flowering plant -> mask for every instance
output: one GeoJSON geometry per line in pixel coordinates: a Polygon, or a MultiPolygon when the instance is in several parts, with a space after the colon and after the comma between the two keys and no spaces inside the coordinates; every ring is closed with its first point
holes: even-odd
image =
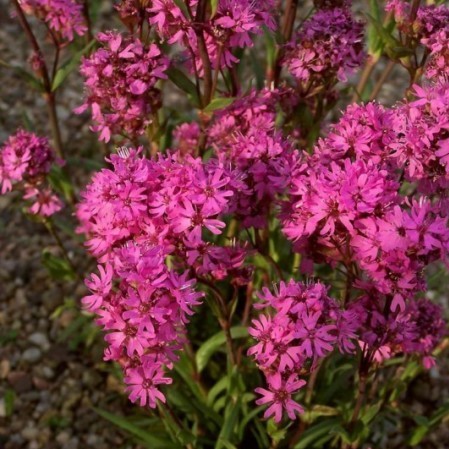
{"type": "MultiPolygon", "coordinates": [[[[77,230],[96,266],[85,273],[89,293],[80,300],[85,313],[93,315],[105,338],[104,360],[119,365],[128,399],[156,416],[154,427],[144,430],[131,422],[124,426],[152,448],[319,447],[384,447],[375,435],[387,416],[400,416],[404,411],[396,402],[401,388],[422,370],[435,369],[448,332],[442,307],[434,299],[434,275],[444,272],[449,250],[449,98],[448,7],[393,0],[356,16],[349,1],[316,1],[309,13],[298,7],[298,1],[202,0],[121,0],[114,7],[123,27],[102,31],[68,62],[74,67],[79,59],[84,91],[75,112],[93,120],[91,128],[108,151],[106,166],[95,172],[86,186],[59,190],[77,218],[77,230]],[[401,96],[394,102],[378,99],[392,70],[398,69],[406,79],[401,96]],[[375,72],[384,63],[384,73],[375,72]]],[[[55,223],[49,218],[63,207],[55,191],[71,172],[70,163],[49,176],[51,163],[62,165],[51,149],[47,139],[21,129],[5,142],[0,153],[0,180],[3,195],[13,188],[23,190],[25,200],[34,199],[29,212],[41,217],[55,236],[55,223]]],[[[44,23],[55,42],[57,54],[78,36],[91,35],[90,12],[75,0],[14,1],[16,14],[33,45],[32,76],[47,100],[56,154],[63,155],[53,95],[68,75],[67,66],[49,70],[26,17],[31,14],[44,23]]],[[[412,431],[408,440],[414,445],[430,428],[412,431]]],[[[437,411],[435,424],[444,418],[445,409],[437,411]]]]}

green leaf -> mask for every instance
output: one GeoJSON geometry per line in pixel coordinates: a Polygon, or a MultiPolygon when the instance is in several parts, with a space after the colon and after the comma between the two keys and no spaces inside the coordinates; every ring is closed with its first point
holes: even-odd
{"type": "Polygon", "coordinates": [[[182,354],[179,360],[175,365],[175,369],[177,373],[181,376],[184,381],[189,387],[193,394],[202,402],[206,403],[206,395],[204,391],[202,391],[197,382],[194,381],[195,373],[191,365],[190,361],[185,353],[182,354]]]}
{"type": "Polygon", "coordinates": [[[57,90],[70,73],[76,68],[78,67],[82,56],[88,53],[93,46],[97,43],[93,40],[84,47],[84,48],[72,55],[72,57],[67,61],[58,69],[52,82],[52,86],[51,87],[52,91],[57,90]]]}
{"type": "Polygon", "coordinates": [[[254,408],[243,418],[240,424],[239,433],[240,436],[243,437],[244,431],[249,422],[254,419],[257,415],[263,411],[266,407],[267,406],[263,405],[254,408]]]}
{"type": "Polygon", "coordinates": [[[424,426],[420,425],[415,429],[414,430],[410,438],[409,439],[409,444],[412,446],[419,444],[431,428],[428,426],[424,426]]]}
{"type": "Polygon", "coordinates": [[[237,449],[237,447],[230,442],[226,440],[220,439],[217,441],[217,445],[219,444],[220,446],[218,447],[223,447],[226,449],[237,449]]]}
{"type": "Polygon", "coordinates": [[[76,275],[72,269],[70,265],[66,260],[55,255],[46,249],[44,249],[42,253],[42,262],[49,272],[52,278],[56,280],[61,280],[70,281],[76,279],[76,275]]]}
{"type": "Polygon", "coordinates": [[[339,410],[333,407],[331,407],[323,405],[314,405],[310,411],[306,411],[302,418],[305,422],[311,422],[315,421],[318,417],[323,416],[335,416],[339,414],[339,410]]]}
{"type": "MultiPolygon", "coordinates": [[[[209,339],[202,345],[201,345],[196,354],[196,361],[198,372],[201,372],[206,366],[210,358],[219,348],[225,344],[226,340],[223,330],[209,339]]],[[[233,339],[246,338],[248,337],[248,331],[246,327],[242,326],[237,326],[230,329],[231,336],[233,339]]]]}
{"type": "Polygon", "coordinates": [[[268,30],[264,30],[264,35],[266,44],[267,66],[270,70],[274,69],[274,65],[277,57],[277,47],[275,38],[273,36],[272,32],[268,30]]]}
{"type": "Polygon", "coordinates": [[[292,423],[288,424],[286,427],[280,427],[275,423],[273,419],[270,419],[267,423],[267,432],[275,445],[284,439],[287,433],[288,429],[291,425],[292,423]]]}
{"type": "Polygon", "coordinates": [[[374,17],[370,14],[367,14],[370,23],[378,34],[380,41],[386,48],[388,50],[395,48],[401,47],[400,41],[395,38],[392,34],[389,29],[385,28],[382,22],[374,17]]]}
{"type": "Polygon", "coordinates": [[[174,2],[181,10],[186,18],[190,18],[189,10],[188,9],[184,1],[182,0],[174,0],[174,2]]]}
{"type": "Polygon", "coordinates": [[[196,107],[199,107],[200,102],[198,97],[198,93],[195,85],[183,72],[179,70],[174,67],[170,67],[166,72],[170,80],[180,89],[189,95],[190,98],[196,107]]]}
{"type": "Polygon", "coordinates": [[[229,384],[229,380],[228,376],[226,376],[222,378],[209,390],[207,398],[207,404],[212,405],[215,401],[218,395],[223,392],[227,390],[229,384]]]}
{"type": "Polygon", "coordinates": [[[73,187],[66,173],[62,169],[59,165],[53,165],[48,176],[49,181],[52,188],[57,192],[63,195],[67,199],[73,198],[73,187]]]}
{"type": "Polygon", "coordinates": [[[379,402],[375,404],[370,406],[366,409],[361,417],[362,422],[367,425],[376,417],[381,409],[383,401],[379,401],[379,402]]]}
{"type": "MultiPolygon", "coordinates": [[[[313,443],[317,440],[323,437],[324,435],[336,430],[339,425],[339,419],[333,418],[321,422],[309,428],[305,431],[301,437],[300,441],[294,446],[294,449],[307,449],[311,448],[313,443]]],[[[333,436],[329,435],[329,439],[333,436]]]]}
{"type": "Polygon", "coordinates": [[[367,37],[367,43],[368,53],[376,57],[380,57],[382,53],[383,49],[383,42],[379,35],[378,31],[372,22],[374,21],[382,27],[381,16],[381,12],[380,3],[376,0],[370,0],[370,4],[371,22],[368,26],[367,37]]]}
{"type": "Polygon", "coordinates": [[[431,425],[434,426],[438,424],[443,420],[449,417],[449,402],[447,402],[439,408],[431,417],[429,420],[431,425]]]}
{"type": "Polygon", "coordinates": [[[211,8],[211,17],[212,19],[215,15],[217,11],[218,7],[218,0],[210,0],[211,8]]]}
{"type": "Polygon", "coordinates": [[[216,110],[222,109],[228,106],[234,102],[235,98],[233,97],[224,97],[222,98],[216,98],[212,100],[209,104],[204,110],[206,112],[212,112],[216,110]]]}
{"type": "Polygon", "coordinates": [[[241,401],[239,397],[236,402],[232,401],[228,402],[225,411],[224,422],[222,427],[216,444],[215,449],[227,448],[231,442],[232,437],[234,433],[235,429],[238,424],[238,420],[240,413],[241,405],[241,401]]]}
{"type": "Polygon", "coordinates": [[[4,330],[0,332],[0,347],[5,345],[16,341],[18,335],[18,331],[16,329],[12,329],[10,330],[4,330]]]}
{"type": "Polygon", "coordinates": [[[126,418],[112,414],[104,410],[94,407],[95,412],[118,427],[126,431],[143,442],[148,449],[179,449],[182,447],[169,441],[168,440],[168,436],[157,436],[152,432],[148,432],[135,425],[133,422],[126,418]]]}

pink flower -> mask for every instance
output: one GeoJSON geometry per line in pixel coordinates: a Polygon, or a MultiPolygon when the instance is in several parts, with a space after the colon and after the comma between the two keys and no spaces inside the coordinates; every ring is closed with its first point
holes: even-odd
{"type": "Polygon", "coordinates": [[[51,189],[47,188],[42,189],[33,187],[27,187],[24,194],[23,198],[28,200],[30,199],[34,201],[32,205],[29,208],[30,213],[44,217],[49,217],[60,211],[63,207],[62,201],[53,193],[51,189]]]}
{"type": "Polygon", "coordinates": [[[338,78],[340,80],[346,80],[346,76],[360,66],[364,58],[363,45],[363,24],[354,20],[348,8],[333,8],[319,10],[303,24],[302,28],[293,41],[288,44],[285,59],[285,64],[292,75],[301,82],[306,82],[317,77],[328,79],[338,78]]]}
{"type": "Polygon", "coordinates": [[[160,92],[155,86],[159,79],[165,79],[169,61],[161,52],[155,44],[145,45],[139,40],[131,37],[125,37],[116,32],[110,31],[104,33],[99,33],[97,38],[103,46],[87,58],[83,58],[80,72],[85,77],[86,97],[85,103],[74,111],[81,114],[90,106],[92,113],[92,118],[96,124],[92,129],[100,133],[100,140],[108,142],[113,134],[126,134],[131,138],[143,134],[147,125],[151,122],[151,115],[155,113],[160,103],[160,92]]]}
{"type": "Polygon", "coordinates": [[[293,375],[283,381],[280,374],[276,373],[269,377],[269,390],[262,388],[258,388],[254,391],[263,396],[256,401],[256,405],[271,404],[264,413],[264,417],[267,418],[274,415],[274,422],[281,422],[284,409],[291,420],[295,419],[297,413],[301,414],[305,411],[299,404],[292,399],[292,394],[296,393],[301,388],[307,383],[303,380],[298,380],[296,376],[293,375]]]}
{"type": "Polygon", "coordinates": [[[34,15],[38,18],[45,21],[49,27],[53,31],[62,38],[70,42],[74,39],[75,34],[81,36],[87,31],[87,27],[85,21],[82,10],[82,5],[75,0],[21,0],[20,4],[25,13],[34,15]]]}
{"type": "Polygon", "coordinates": [[[128,386],[127,389],[130,393],[130,400],[133,402],[139,401],[139,405],[143,407],[148,405],[151,408],[156,408],[158,399],[165,404],[166,400],[165,397],[159,389],[159,385],[164,385],[172,383],[172,379],[164,377],[164,374],[160,366],[142,366],[137,368],[129,368],[126,374],[125,381],[128,386]]]}
{"type": "Polygon", "coordinates": [[[112,281],[113,271],[112,266],[108,264],[104,267],[98,264],[98,269],[101,275],[91,274],[91,279],[86,279],[85,282],[86,286],[90,289],[93,294],[86,296],[82,299],[82,303],[87,310],[93,312],[95,311],[102,305],[103,299],[106,295],[108,295],[112,287],[112,281]]]}
{"type": "Polygon", "coordinates": [[[295,337],[302,341],[300,347],[307,357],[322,357],[327,353],[333,350],[333,345],[336,340],[336,336],[329,333],[330,332],[336,332],[336,325],[331,325],[317,326],[317,323],[321,315],[321,312],[316,312],[310,315],[305,312],[301,315],[301,320],[296,325],[295,337]]]}

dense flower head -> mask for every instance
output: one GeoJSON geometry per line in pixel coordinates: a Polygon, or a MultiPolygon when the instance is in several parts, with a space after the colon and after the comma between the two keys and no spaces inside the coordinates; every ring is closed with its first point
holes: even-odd
{"type": "Polygon", "coordinates": [[[19,129],[15,134],[10,136],[1,148],[0,157],[0,172],[2,188],[2,194],[11,190],[14,183],[31,180],[40,176],[45,176],[50,170],[51,165],[55,159],[53,151],[47,138],[38,136],[34,133],[19,129]]]}
{"type": "Polygon", "coordinates": [[[71,42],[74,38],[75,34],[82,36],[87,30],[87,28],[83,14],[83,5],[76,0],[20,0],[20,4],[22,8],[27,14],[31,14],[44,21],[50,29],[63,39],[71,42]]]}
{"type": "Polygon", "coordinates": [[[200,125],[196,122],[189,123],[183,123],[179,125],[174,129],[173,133],[174,143],[174,147],[178,149],[181,154],[194,154],[198,146],[200,134],[200,125]]]}
{"type": "MultiPolygon", "coordinates": [[[[215,68],[230,67],[240,60],[233,53],[233,49],[249,47],[253,45],[252,37],[261,34],[264,26],[272,30],[276,29],[275,12],[275,2],[271,0],[254,1],[250,0],[219,0],[214,16],[206,17],[204,23],[198,24],[172,0],[154,0],[147,9],[149,16],[149,23],[155,27],[159,35],[170,44],[178,43],[186,49],[186,58],[191,64],[191,68],[203,75],[202,59],[200,55],[200,39],[204,40],[211,64],[215,68]]],[[[195,15],[197,1],[190,1],[189,10],[195,15]]]]}
{"type": "Polygon", "coordinates": [[[398,183],[391,179],[386,170],[381,170],[373,163],[360,160],[353,162],[347,157],[342,165],[332,160],[329,166],[311,161],[300,168],[292,180],[291,195],[292,201],[285,205],[286,209],[284,216],[284,228],[286,235],[296,243],[298,249],[323,255],[331,260],[339,260],[344,256],[338,251],[338,246],[342,244],[347,240],[347,236],[355,233],[360,221],[369,216],[383,217],[388,206],[398,202],[398,183]],[[308,248],[313,241],[313,247],[308,248]]]}
{"type": "Polygon", "coordinates": [[[161,103],[160,92],[155,86],[158,81],[167,77],[165,73],[169,65],[169,61],[161,52],[156,44],[144,45],[139,39],[125,36],[113,31],[98,34],[98,40],[104,45],[88,58],[84,58],[81,67],[81,74],[85,77],[86,99],[84,104],[75,111],[80,113],[90,107],[93,121],[97,124],[91,128],[100,134],[100,140],[108,142],[113,134],[125,134],[132,139],[144,133],[146,128],[151,122],[151,115],[155,114],[161,103]]]}
{"type": "Polygon", "coordinates": [[[355,337],[353,330],[356,326],[355,315],[341,313],[337,302],[328,296],[326,287],[320,283],[303,284],[292,280],[287,283],[282,281],[273,294],[268,288],[264,288],[259,295],[262,302],[254,306],[261,311],[258,318],[253,320],[249,333],[258,343],[249,349],[248,354],[254,356],[256,363],[265,375],[269,390],[259,388],[255,390],[264,396],[256,402],[260,404],[272,402],[271,406],[265,411],[265,418],[274,415],[275,421],[280,422],[283,407],[291,420],[295,418],[295,412],[302,413],[302,408],[290,397],[306,383],[298,377],[317,366],[318,361],[338,347],[345,351],[353,351],[355,347],[352,341],[355,337]]]}
{"type": "Polygon", "coordinates": [[[363,24],[353,18],[349,9],[345,7],[341,8],[321,9],[303,24],[301,29],[287,46],[284,60],[288,71],[300,82],[309,86],[315,82],[322,84],[332,84],[337,80],[346,80],[347,75],[352,73],[363,61],[365,55],[363,49],[363,24]]]}
{"type": "Polygon", "coordinates": [[[11,135],[0,149],[0,177],[1,193],[4,194],[16,188],[23,191],[23,199],[34,201],[29,209],[30,213],[47,217],[62,209],[62,203],[52,190],[46,186],[46,178],[53,163],[62,163],[55,156],[47,138],[38,136],[34,133],[19,129],[15,134],[11,135]]]}
{"type": "Polygon", "coordinates": [[[356,331],[360,346],[364,352],[369,353],[375,362],[380,363],[389,358],[402,354],[415,354],[419,355],[425,367],[430,368],[434,363],[431,353],[447,333],[446,325],[443,319],[441,307],[426,298],[410,301],[405,309],[396,313],[385,313],[385,302],[389,299],[371,294],[358,298],[349,305],[349,312],[358,317],[356,331]]]}
{"type": "MultiPolygon", "coordinates": [[[[434,33],[428,38],[422,39],[422,43],[427,47],[430,53],[425,68],[425,76],[430,80],[440,80],[443,82],[449,81],[449,26],[434,33]]],[[[449,24],[449,13],[448,15],[447,23],[449,24]]]]}
{"type": "Polygon", "coordinates": [[[405,34],[414,37],[417,41],[429,37],[436,32],[447,26],[449,18],[449,9],[444,5],[423,5],[419,7],[416,13],[416,17],[411,18],[412,9],[411,8],[411,3],[403,0],[390,0],[386,6],[386,11],[391,12],[400,31],[405,34]]]}
{"type": "Polygon", "coordinates": [[[132,30],[142,22],[145,18],[145,12],[146,8],[145,3],[140,0],[122,0],[114,5],[115,10],[117,11],[123,23],[131,30],[132,30]]]}
{"type": "Polygon", "coordinates": [[[234,193],[231,210],[242,222],[244,226],[249,227],[253,226],[259,228],[264,227],[272,205],[277,195],[283,193],[289,181],[291,172],[298,162],[298,154],[290,143],[275,126],[277,108],[283,101],[283,92],[276,90],[272,91],[265,89],[258,92],[254,90],[237,100],[230,106],[218,112],[214,117],[207,131],[209,141],[219,160],[223,165],[233,167],[239,175],[233,185],[234,193]]]}
{"type": "Polygon", "coordinates": [[[199,305],[202,294],[194,290],[196,278],[223,279],[229,276],[236,285],[245,284],[250,273],[243,265],[248,250],[235,241],[224,247],[214,243],[214,236],[221,234],[225,226],[222,216],[229,211],[229,204],[233,193],[228,186],[233,175],[216,160],[206,163],[187,154],[176,153],[150,160],[140,156],[141,150],[122,149],[110,158],[113,170],[105,169],[95,175],[85,191],[77,212],[81,225],[79,230],[87,235],[87,245],[92,253],[99,261],[99,275],[94,274],[85,282],[92,293],[82,300],[86,309],[97,314],[99,323],[107,333],[106,338],[108,345],[105,354],[106,359],[118,360],[123,366],[131,400],[140,400],[140,404],[155,407],[156,399],[165,400],[157,385],[168,383],[164,375],[164,368],[170,368],[177,357],[176,352],[182,349],[185,336],[185,326],[195,306],[199,305]],[[170,257],[172,268],[168,268],[167,258],[170,257]]]}
{"type": "Polygon", "coordinates": [[[444,81],[424,87],[414,86],[414,97],[389,109],[374,103],[349,106],[339,122],[331,127],[326,137],[319,139],[311,155],[305,155],[302,163],[295,167],[290,185],[290,200],[284,203],[281,216],[286,236],[293,242],[295,250],[303,255],[303,269],[309,269],[315,263],[328,263],[335,269],[340,268],[352,293],[345,295],[343,315],[356,317],[353,323],[361,325],[349,326],[353,340],[341,347],[359,347],[366,356],[378,362],[401,353],[414,354],[422,357],[425,367],[433,366],[431,353],[444,334],[444,325],[439,308],[428,301],[416,297],[426,290],[425,271],[431,263],[447,260],[449,245],[449,232],[447,206],[448,175],[446,170],[447,108],[448,87],[444,81]]]}

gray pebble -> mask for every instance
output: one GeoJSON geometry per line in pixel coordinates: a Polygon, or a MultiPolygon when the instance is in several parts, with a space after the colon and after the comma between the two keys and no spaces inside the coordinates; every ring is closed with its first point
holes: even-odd
{"type": "Polygon", "coordinates": [[[45,351],[49,349],[50,345],[49,341],[46,335],[40,332],[35,332],[28,337],[28,340],[32,343],[36,345],[45,351]]]}
{"type": "Polygon", "coordinates": [[[23,360],[30,363],[34,363],[38,362],[41,358],[42,357],[42,353],[40,349],[36,348],[32,347],[34,348],[29,348],[24,351],[22,355],[22,360],[23,360]]]}

